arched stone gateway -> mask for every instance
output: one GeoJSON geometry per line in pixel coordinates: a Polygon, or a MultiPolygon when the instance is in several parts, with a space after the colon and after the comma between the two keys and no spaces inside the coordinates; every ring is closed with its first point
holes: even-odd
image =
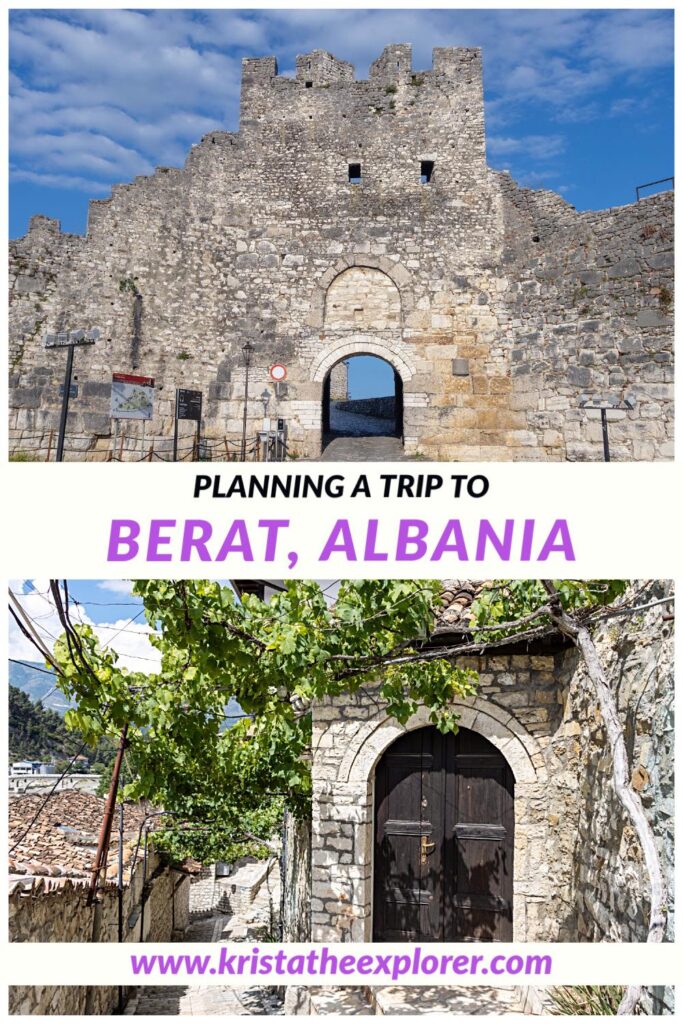
{"type": "Polygon", "coordinates": [[[358,354],[374,355],[390,363],[406,385],[410,382],[416,371],[407,346],[392,345],[372,335],[360,333],[349,336],[331,339],[320,349],[311,363],[310,376],[312,382],[322,383],[327,373],[341,360],[358,354]]]}
{"type": "MultiPolygon", "coordinates": [[[[408,347],[401,342],[398,333],[393,341],[370,334],[344,332],[340,335],[325,337],[326,344],[318,351],[311,364],[310,371],[311,382],[319,396],[313,413],[318,431],[320,451],[332,435],[330,412],[332,375],[340,365],[357,357],[368,356],[381,360],[389,365],[393,371],[393,396],[394,404],[387,421],[386,429],[370,429],[367,434],[382,434],[401,439],[407,454],[414,452],[417,442],[416,411],[428,401],[425,394],[416,394],[413,379],[416,373],[416,368],[408,347]]],[[[367,411],[361,407],[360,415],[367,411]]],[[[370,408],[370,416],[375,411],[370,408]]]]}
{"type": "MultiPolygon", "coordinates": [[[[498,891],[486,890],[491,899],[483,899],[484,893],[451,892],[435,894],[433,916],[428,902],[417,909],[421,923],[405,908],[397,910],[396,893],[421,864],[423,834],[418,818],[400,818],[392,812],[406,787],[414,799],[417,785],[408,772],[401,780],[401,755],[397,772],[390,767],[399,788],[396,796],[387,798],[387,760],[392,750],[409,755],[418,753],[441,759],[467,757],[468,750],[425,749],[434,739],[427,711],[423,708],[403,726],[369,704],[321,707],[316,714],[313,767],[313,938],[317,941],[370,941],[374,938],[398,940],[401,921],[406,934],[414,930],[435,941],[456,941],[454,937],[523,941],[544,939],[542,905],[547,897],[547,878],[537,865],[543,864],[548,826],[548,783],[543,755],[536,740],[513,715],[481,697],[456,702],[464,745],[489,775],[479,775],[476,785],[488,792],[492,808],[501,820],[483,823],[494,826],[494,837],[480,842],[497,842],[498,891]],[[399,833],[418,821],[412,841],[397,853],[405,871],[398,883],[383,867],[381,848],[388,809],[399,833]],[[446,919],[446,900],[462,904],[459,920],[446,919]],[[390,906],[376,909],[388,891],[390,906]],[[500,874],[503,857],[506,862],[504,879],[500,874]],[[496,783],[492,773],[504,781],[496,783]]],[[[488,886],[495,881],[476,847],[477,836],[471,836],[476,845],[460,849],[461,869],[469,863],[470,875],[489,871],[488,886]]],[[[452,849],[441,869],[442,878],[453,873],[452,849]]],[[[450,789],[463,783],[464,773],[451,772],[450,789]]],[[[432,797],[449,801],[447,791],[432,793],[432,797]]],[[[449,824],[475,826],[476,820],[449,824]]]]}
{"type": "Polygon", "coordinates": [[[318,425],[320,451],[331,441],[339,438],[390,437],[401,439],[408,454],[414,450],[418,433],[415,412],[428,401],[426,394],[416,397],[413,379],[416,373],[414,348],[404,341],[405,316],[414,306],[408,284],[411,278],[405,268],[387,258],[346,256],[329,268],[318,281],[313,302],[312,323],[319,323],[322,329],[310,366],[310,381],[319,404],[313,414],[318,425]],[[352,361],[359,390],[343,399],[342,407],[332,393],[341,365],[352,361]],[[374,360],[381,360],[393,369],[393,379],[379,391],[371,390],[382,375],[374,360]]]}

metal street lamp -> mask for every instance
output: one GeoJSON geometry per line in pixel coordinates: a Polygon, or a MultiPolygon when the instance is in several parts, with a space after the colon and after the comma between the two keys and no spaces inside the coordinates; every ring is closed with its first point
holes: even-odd
{"type": "Polygon", "coordinates": [[[53,333],[46,333],[43,338],[44,348],[67,348],[67,358],[64,383],[60,390],[62,401],[56,453],[56,461],[63,462],[63,456],[69,401],[70,396],[76,397],[78,393],[78,385],[71,385],[74,354],[75,347],[95,343],[101,334],[98,328],[89,329],[78,329],[53,333]]]}
{"type": "Polygon", "coordinates": [[[631,395],[626,395],[621,398],[613,396],[589,396],[584,394],[579,396],[579,408],[600,410],[601,415],[604,461],[611,461],[610,456],[607,414],[608,410],[622,410],[629,411],[635,408],[635,397],[631,395]]]}
{"type": "Polygon", "coordinates": [[[241,454],[241,461],[246,461],[246,439],[247,427],[248,405],[249,371],[254,347],[248,340],[242,347],[245,369],[245,382],[242,431],[241,454]]]}

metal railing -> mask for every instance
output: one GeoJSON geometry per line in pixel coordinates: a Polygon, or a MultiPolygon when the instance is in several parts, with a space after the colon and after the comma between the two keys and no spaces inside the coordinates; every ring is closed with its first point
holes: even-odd
{"type": "Polygon", "coordinates": [[[668,182],[671,182],[671,188],[674,189],[674,177],[670,176],[650,182],[636,186],[636,200],[639,201],[641,197],[640,192],[645,189],[668,182]]]}
{"type": "MultiPolygon", "coordinates": [[[[146,438],[120,436],[105,449],[103,439],[93,435],[67,435],[64,446],[64,458],[69,461],[133,462],[173,462],[173,439],[168,437],[146,438]]],[[[224,437],[192,439],[178,445],[176,462],[242,462],[242,440],[224,437]]],[[[10,461],[55,461],[56,448],[54,431],[29,434],[23,432],[21,437],[10,441],[10,461]]],[[[271,461],[286,461],[295,457],[290,452],[286,439],[281,432],[263,431],[246,443],[244,461],[252,462],[271,461]]]]}

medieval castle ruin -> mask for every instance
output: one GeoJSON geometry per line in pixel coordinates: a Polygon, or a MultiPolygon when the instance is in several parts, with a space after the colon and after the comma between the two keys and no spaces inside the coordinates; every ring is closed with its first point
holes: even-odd
{"type": "MultiPolygon", "coordinates": [[[[311,459],[321,455],[331,393],[344,395],[344,361],[357,354],[377,355],[394,367],[396,433],[407,456],[460,460],[597,460],[603,457],[600,411],[585,404],[607,400],[618,406],[608,412],[612,456],[622,460],[672,459],[672,352],[673,196],[667,191],[627,206],[580,213],[551,191],[522,189],[507,173],[490,170],[486,162],[481,53],[475,48],[435,48],[431,70],[414,71],[409,45],[390,45],[371,66],[368,81],[355,80],[353,66],[321,50],[297,58],[296,77],[279,76],[275,57],[243,60],[240,131],[214,131],[193,147],[183,168],[158,167],[154,175],[113,187],[110,199],[91,201],[86,235],[62,234],[58,221],[35,216],[26,235],[10,244],[10,441],[12,449],[45,458],[59,421],[65,352],[44,346],[45,334],[97,327],[99,339],[74,351],[74,380],[79,390],[69,405],[67,458],[105,459],[112,453],[111,384],[113,372],[154,377],[154,414],[150,422],[126,421],[126,457],[139,457],[151,442],[160,456],[171,448],[176,387],[203,392],[200,437],[224,458],[246,433],[251,443],[265,422],[282,421],[290,453],[311,459]],[[287,376],[276,385],[269,371],[277,363],[287,376]]],[[[181,441],[194,434],[195,423],[181,421],[181,441]]]]}

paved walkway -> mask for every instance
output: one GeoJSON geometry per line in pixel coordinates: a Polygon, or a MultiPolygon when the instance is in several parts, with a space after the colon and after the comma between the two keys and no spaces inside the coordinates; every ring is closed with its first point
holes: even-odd
{"type": "Polygon", "coordinates": [[[385,1015],[500,1015],[524,1015],[521,990],[516,987],[427,987],[390,986],[374,989],[373,996],[377,1014],[385,1015]]]}
{"type": "Polygon", "coordinates": [[[315,1015],[428,1015],[523,1015],[525,1011],[523,1007],[521,989],[514,987],[499,988],[487,987],[424,987],[390,986],[370,989],[349,988],[329,988],[312,990],[312,1001],[315,1015]]]}
{"type": "Polygon", "coordinates": [[[401,440],[395,437],[381,436],[371,437],[341,437],[335,438],[324,448],[320,461],[357,462],[384,462],[407,461],[401,440]]]}
{"type": "MultiPolygon", "coordinates": [[[[209,986],[140,986],[127,1005],[125,1014],[140,1016],[160,1015],[171,1016],[185,1015],[200,1016],[253,1015],[273,1015],[282,1014],[282,999],[267,989],[254,987],[237,989],[213,985],[209,986]]],[[[231,924],[235,919],[224,915],[216,915],[193,922],[183,936],[182,943],[203,942],[221,942],[234,941],[231,924]]]]}

